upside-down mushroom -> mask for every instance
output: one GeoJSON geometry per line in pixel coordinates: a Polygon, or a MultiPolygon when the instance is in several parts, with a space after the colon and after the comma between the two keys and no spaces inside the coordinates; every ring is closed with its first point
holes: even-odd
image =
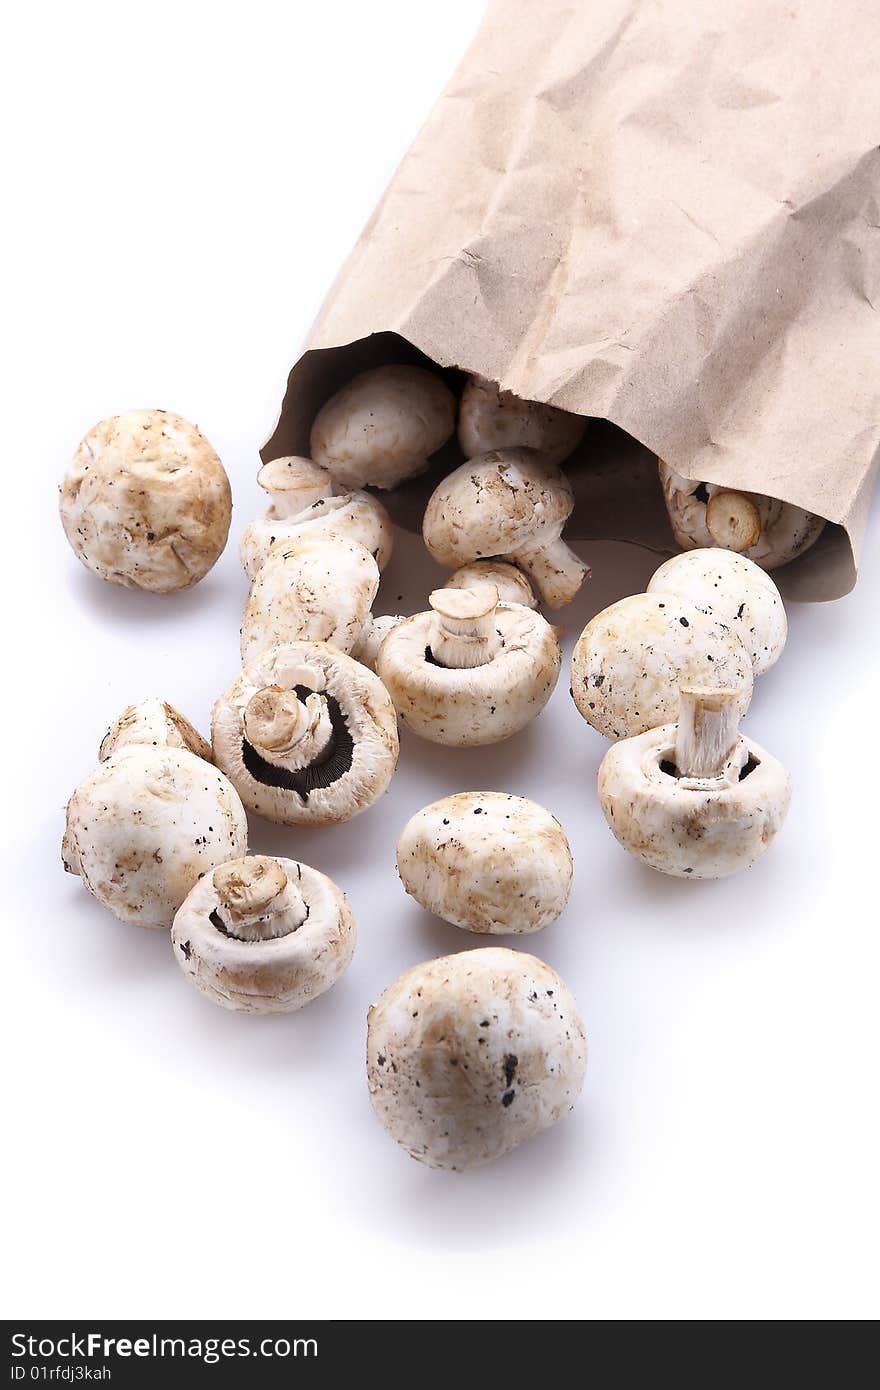
{"type": "Polygon", "coordinates": [[[650,867],[676,877],[719,878],[749,867],[766,851],[784,821],[790,801],[790,780],[781,763],[738,732],[738,706],[735,694],[727,689],[681,688],[678,721],[617,742],[607,752],[598,771],[599,799],[609,827],[623,847],[650,867]]]}
{"type": "Polygon", "coordinates": [[[399,755],[395,710],[382,682],[362,664],[326,644],[301,641],[269,648],[245,667],[214,705],[212,720],[213,758],[237,789],[246,808],[268,819],[288,825],[329,825],[347,821],[372,804],[387,788],[399,755]]]}
{"type": "Polygon", "coordinates": [[[372,1107],[389,1134],[416,1159],[434,1168],[464,1170],[493,1160],[565,1118],[582,1090],[586,1064],[586,1037],[575,999],[557,973],[534,956],[493,946],[432,960],[404,972],[368,1012],[367,1075],[372,1107]]]}
{"type": "Polygon", "coordinates": [[[488,745],[514,735],[539,713],[553,692],[562,660],[557,631],[539,614],[521,605],[499,604],[496,586],[486,583],[470,589],[438,589],[429,596],[431,610],[403,620],[384,638],[377,656],[377,671],[404,724],[426,740],[453,746],[488,745]]]}
{"type": "Polygon", "coordinates": [[[175,956],[187,979],[213,1002],[229,1009],[262,1014],[296,1011],[330,989],[351,962],[356,936],[355,921],[344,895],[332,880],[311,867],[289,859],[256,856],[227,862],[199,880],[176,913],[171,934],[175,956]]]}

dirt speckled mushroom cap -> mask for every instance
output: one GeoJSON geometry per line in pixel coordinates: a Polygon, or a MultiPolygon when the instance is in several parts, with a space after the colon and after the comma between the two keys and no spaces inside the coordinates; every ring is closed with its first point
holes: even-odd
{"type": "Polygon", "coordinates": [[[175,957],[188,980],[212,1001],[226,1008],[249,1013],[279,1013],[296,1011],[330,989],[352,960],[356,937],[355,921],[345,896],[332,880],[311,867],[290,859],[256,856],[226,863],[197,882],[177,912],[171,933],[175,957]]]}
{"type": "Polygon", "coordinates": [[[478,584],[491,583],[496,586],[501,603],[520,603],[532,609],[537,608],[537,601],[526,575],[516,566],[508,562],[496,559],[474,561],[459,568],[445,581],[445,588],[468,588],[478,584]]]}
{"type": "Polygon", "coordinates": [[[187,588],[202,578],[218,559],[226,543],[231,517],[231,493],[227,475],[214,449],[196,427],[173,413],[157,410],[136,410],[100,421],[82,440],[61,484],[60,515],[69,542],[83,565],[98,577],[120,585],[163,593],[187,588]]]}
{"type": "Polygon", "coordinates": [[[735,691],[740,715],[748,708],[753,688],[753,667],[748,651],[731,628],[690,601],[672,594],[638,594],[623,599],[600,612],[587,625],[574,648],[571,670],[571,692],[578,710],[593,727],[610,739],[628,737],[676,720],[678,712],[679,685],[710,683],[735,691]]]}
{"type": "Polygon", "coordinates": [[[368,1012],[367,1077],[373,1109],[390,1135],[415,1158],[431,1167],[462,1170],[489,1162],[557,1123],[571,1110],[581,1090],[586,1066],[586,1036],[575,1000],[557,973],[532,955],[495,947],[463,952],[424,963],[403,973],[368,1012]]]}
{"type": "Polygon", "coordinates": [[[386,789],[396,765],[398,753],[397,721],[390,697],[378,677],[354,659],[323,643],[295,642],[268,649],[243,669],[214,707],[212,725],[214,759],[232,781],[248,809],[272,821],[287,824],[331,825],[347,820],[370,806],[386,789]]]}
{"type": "Polygon", "coordinates": [[[762,494],[737,491],[706,482],[697,482],[683,477],[662,461],[658,461],[661,485],[671,525],[677,542],[683,549],[721,547],[744,555],[766,570],[773,570],[791,561],[815,543],[826,524],[824,519],[793,505],[762,494]]]}
{"type": "Polygon", "coordinates": [[[459,405],[458,438],[466,458],[472,458],[492,450],[522,447],[535,449],[550,463],[559,464],[571,454],[583,438],[587,423],[582,417],[542,403],[522,399],[511,392],[501,390],[497,384],[479,376],[472,376],[466,384],[459,405]]]}
{"type": "Polygon", "coordinates": [[[150,698],[126,708],[109,728],[100,745],[99,759],[103,761],[122,748],[133,745],[147,745],[157,747],[182,747],[208,761],[212,760],[210,745],[187,719],[171,705],[157,698],[150,698]]]}
{"type": "Polygon", "coordinates": [[[519,605],[496,604],[497,592],[490,584],[468,590],[440,589],[431,594],[432,610],[403,620],[384,637],[376,661],[377,671],[405,725],[424,739],[451,746],[474,746],[495,743],[515,734],[540,713],[554,690],[562,661],[557,631],[539,614],[519,605]],[[465,606],[476,595],[473,611],[465,606]]]}
{"type": "Polygon", "coordinates": [[[449,439],[455,427],[455,399],[441,377],[420,367],[405,365],[385,365],[358,374],[324,404],[312,424],[310,444],[313,459],[329,471],[337,483],[349,487],[373,486],[387,490],[425,469],[429,457],[449,439]]]}
{"type": "Polygon", "coordinates": [[[766,572],[744,555],[714,547],[686,551],[665,561],[655,572],[646,588],[648,593],[670,593],[690,600],[728,625],[740,637],[750,654],[756,676],[764,673],[773,666],[781,654],[787,638],[787,618],[782,598],[776,585],[766,572]]]}
{"type": "Polygon", "coordinates": [[[270,504],[265,513],[246,526],[241,538],[240,555],[243,568],[250,579],[254,578],[272,546],[279,541],[330,536],[360,543],[373,555],[381,572],[389,562],[393,548],[393,526],[386,509],[378,499],[362,491],[335,494],[332,475],[309,459],[288,456],[268,462],[259,472],[258,481],[270,496],[270,504]]]}
{"type": "Polygon", "coordinates": [[[323,641],[348,654],[357,644],[370,622],[370,611],[381,579],[375,559],[360,543],[329,536],[316,536],[275,543],[254,579],[245,605],[241,631],[241,653],[243,665],[271,645],[298,640],[323,641]]]}
{"type": "Polygon", "coordinates": [[[691,721],[683,741],[681,720],[618,742],[609,749],[600,765],[598,781],[599,798],[607,823],[620,844],[649,867],[676,877],[702,879],[724,877],[753,865],[772,843],[786,816],[791,794],[790,780],[782,764],[755,743],[737,733],[735,708],[727,719],[722,704],[726,692],[681,692],[682,718],[691,721]],[[700,766],[693,757],[700,754],[699,719],[706,716],[705,705],[717,716],[704,739],[710,754],[700,766]],[[718,721],[728,724],[728,732],[719,732],[718,721]]]}
{"type": "Polygon", "coordinates": [[[539,931],[561,914],[568,900],[572,881],[572,855],[561,825],[547,810],[529,799],[498,792],[467,792],[444,797],[416,813],[405,826],[397,843],[397,868],[406,891],[427,910],[470,932],[493,934],[519,934],[539,931]]]}
{"type": "Polygon", "coordinates": [[[95,898],[123,921],[150,928],[169,928],[180,904],[201,876],[226,860],[247,854],[247,825],[243,806],[233,786],[218,769],[184,748],[141,746],[125,746],[105,759],[78,787],[68,803],[66,829],[62,851],[65,869],[78,875],[95,898]]]}
{"type": "Polygon", "coordinates": [[[434,560],[453,569],[482,558],[503,558],[514,561],[529,574],[544,601],[556,608],[572,600],[589,571],[561,539],[561,531],[573,508],[572,488],[562,473],[528,448],[491,451],[460,466],[441,481],[428,502],[423,521],[423,537],[434,560]]]}

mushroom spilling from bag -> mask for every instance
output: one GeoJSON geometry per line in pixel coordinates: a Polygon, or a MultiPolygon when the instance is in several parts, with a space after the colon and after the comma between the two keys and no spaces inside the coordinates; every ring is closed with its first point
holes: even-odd
{"type": "Polygon", "coordinates": [[[371,552],[381,572],[387,566],[393,550],[393,526],[386,509],[378,499],[363,491],[335,492],[332,475],[308,458],[285,456],[270,461],[260,469],[256,479],[271,499],[266,512],[246,526],[240,542],[241,564],[252,581],[272,546],[278,542],[309,538],[331,537],[358,542],[371,552]]]}
{"type": "Polygon", "coordinates": [[[331,988],[349,965],[354,951],[356,932],[354,917],[343,893],[332,880],[311,867],[289,859],[257,856],[227,862],[202,878],[192,889],[175,916],[171,935],[175,956],[187,979],[213,1002],[228,1009],[261,1014],[295,1012],[331,988]]]}
{"type": "Polygon", "coordinates": [[[738,732],[739,709],[736,695],[728,689],[681,688],[678,722],[614,743],[600,765],[598,783],[600,803],[612,832],[623,847],[650,867],[676,877],[721,878],[749,867],[763,855],[782,826],[790,801],[790,779],[781,763],[738,732]]]}
{"type": "Polygon", "coordinates": [[[537,932],[559,917],[568,902],[572,879],[572,854],[562,826],[545,808],[526,798],[498,792],[465,792],[445,797],[418,811],[405,826],[397,842],[397,869],[406,891],[428,911],[467,931],[488,934],[521,934],[537,932]]]}
{"type": "Polygon", "coordinates": [[[558,469],[527,448],[491,451],[460,466],[441,481],[428,502],[423,521],[423,534],[426,546],[434,559],[453,570],[481,558],[503,558],[516,564],[529,575],[542,599],[552,608],[562,607],[573,599],[590,571],[560,537],[574,506],[570,483],[558,469]]]}
{"type": "Polygon", "coordinates": [[[438,589],[429,596],[430,610],[402,620],[385,638],[378,652],[377,671],[404,725],[428,741],[454,746],[474,746],[495,743],[516,734],[541,712],[555,686],[562,661],[557,631],[539,614],[521,605],[499,604],[496,586],[487,584],[468,589],[438,589]]]}
{"type": "Polygon", "coordinates": [[[212,740],[214,759],[237,789],[247,809],[280,824],[322,826],[347,821],[371,805],[386,790],[398,758],[397,720],[391,700],[380,680],[362,664],[326,644],[301,641],[270,648],[248,664],[213,707],[212,740]]]}
{"type": "Polygon", "coordinates": [[[371,607],[380,583],[379,569],[372,555],[358,542],[320,535],[275,543],[253,580],[245,606],[241,630],[241,655],[243,665],[272,645],[301,640],[326,642],[347,654],[352,651],[372,627],[371,607]]]}
{"type": "Polygon", "coordinates": [[[117,747],[77,788],[69,802],[62,854],[65,870],[78,875],[91,894],[121,920],[150,928],[169,928],[180,905],[201,876],[227,860],[247,854],[247,823],[241,800],[231,783],[217,768],[184,747],[133,743],[117,747]]]}
{"type": "Polygon", "coordinates": [[[745,555],[766,570],[773,570],[796,558],[815,543],[827,523],[824,519],[799,507],[765,495],[725,488],[713,483],[696,482],[680,475],[662,461],[658,461],[661,484],[668,514],[676,542],[685,550],[715,546],[745,555]]]}
{"type": "Polygon", "coordinates": [[[356,489],[368,485],[387,490],[426,470],[430,457],[447,442],[455,430],[455,398],[440,376],[421,367],[406,365],[386,365],[367,370],[355,376],[323,405],[311,426],[310,447],[313,459],[328,470],[337,484],[356,489]]]}
{"type": "Polygon", "coordinates": [[[571,666],[571,696],[584,719],[611,740],[630,737],[675,720],[678,714],[678,694],[681,684],[709,683],[733,691],[737,713],[742,717],[750,703],[754,679],[751,656],[738,635],[727,625],[689,600],[672,594],[654,593],[629,596],[604,609],[588,623],[575,646],[571,666]]]}
{"type": "Polygon", "coordinates": [[[98,577],[115,584],[161,593],[182,590],[198,582],[214,565],[226,545],[232,507],[230,484],[218,455],[197,428],[176,414],[159,410],[138,410],[101,420],[82,440],[62,482],[59,512],[67,539],[83,565],[98,577]]]}
{"type": "Polygon", "coordinates": [[[586,1036],[574,997],[554,970],[531,955],[494,946],[435,959],[404,972],[368,1012],[367,1075],[372,1107],[387,1131],[414,1158],[434,1168],[465,1170],[491,1161],[562,1120],[572,1108],[582,1088],[586,1064],[586,1036]]]}
{"type": "Polygon", "coordinates": [[[755,676],[763,674],[772,667],[782,654],[787,636],[787,618],[781,595],[773,580],[761,567],[744,555],[716,548],[703,548],[683,552],[667,560],[656,570],[647,587],[648,594],[672,594],[691,601],[729,626],[740,638],[751,656],[755,676]]]}
{"type": "Polygon", "coordinates": [[[587,423],[582,417],[542,403],[523,399],[480,376],[472,376],[465,385],[459,405],[458,437],[463,453],[469,459],[493,450],[521,447],[534,449],[549,463],[560,464],[571,454],[584,437],[587,423]]]}
{"type": "Polygon", "coordinates": [[[445,582],[443,588],[471,588],[477,584],[493,583],[498,591],[500,603],[520,603],[532,609],[537,608],[537,601],[527,577],[517,566],[499,559],[474,560],[454,571],[445,582]]]}
{"type": "Polygon", "coordinates": [[[124,747],[135,745],[184,748],[207,761],[211,761],[210,745],[184,715],[168,703],[156,698],[150,698],[126,708],[110,727],[100,745],[99,760],[103,761],[124,747]]]}

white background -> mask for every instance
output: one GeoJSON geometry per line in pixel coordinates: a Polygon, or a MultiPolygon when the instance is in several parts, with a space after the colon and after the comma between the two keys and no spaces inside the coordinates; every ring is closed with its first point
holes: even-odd
{"type": "MultiPolygon", "coordinates": [[[[3,1028],[10,1095],[2,1150],[7,1316],[758,1318],[865,1317],[876,1313],[878,981],[878,515],[874,511],[858,591],[834,605],[792,609],[788,652],[757,690],[747,728],[792,768],[795,790],[790,818],[773,852],[748,875],[716,885],[669,881],[631,862],[607,832],[594,793],[603,742],[574,712],[564,676],[546,713],[525,735],[496,749],[449,753],[405,737],[399,771],[382,804],[341,829],[297,834],[253,821],[252,847],[297,855],[334,876],[349,893],[361,929],[355,963],[334,991],[297,1016],[261,1020],[216,1010],[183,982],[166,937],[117,923],[59,865],[64,801],[95,763],[98,738],[123,705],[151,693],[173,701],[206,730],[212,701],[234,674],[244,584],[236,538],[258,506],[257,447],[273,421],[289,367],[325,290],[480,19],[478,3],[99,3],[20,5],[7,24],[1,101],[8,150],[3,240],[5,681],[4,712],[3,1028]],[[474,943],[407,900],[393,870],[394,840],[405,819],[428,799],[468,787],[531,794],[561,816],[576,854],[576,888],[565,917],[528,945],[560,971],[580,1001],[592,1048],[584,1097],[566,1123],[496,1165],[468,1174],[432,1173],[399,1151],[371,1115],[363,1070],[365,1008],[405,966],[474,943]],[[196,590],[164,600],[100,584],[75,562],[56,519],[56,484],[81,435],[102,415],[156,404],[198,421],[228,466],[237,502],[230,547],[196,590]]],[[[632,548],[595,545],[593,585],[563,617],[568,648],[593,610],[645,584],[655,562],[632,548]]],[[[383,609],[417,609],[437,572],[408,537],[383,587],[383,609]]]]}

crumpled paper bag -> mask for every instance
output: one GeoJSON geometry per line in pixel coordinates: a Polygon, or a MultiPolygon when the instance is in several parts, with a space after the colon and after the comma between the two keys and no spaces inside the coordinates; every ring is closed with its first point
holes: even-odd
{"type": "MultiPolygon", "coordinates": [[[[381,361],[429,359],[443,367],[481,373],[518,394],[611,422],[618,430],[595,426],[569,466],[579,503],[569,535],[618,538],[672,551],[653,458],[659,454],[686,476],[778,496],[832,521],[812,550],[777,574],[790,596],[831,599],[852,587],[880,445],[880,109],[880,9],[874,0],[729,0],[720,6],[690,0],[495,0],[466,56],[401,165],[333,286],[290,377],[280,417],[262,457],[308,451],[308,428],[320,403],[354,371],[381,361]]],[[[392,498],[414,524],[435,475],[458,462],[453,447],[425,479],[392,498]]]]}

